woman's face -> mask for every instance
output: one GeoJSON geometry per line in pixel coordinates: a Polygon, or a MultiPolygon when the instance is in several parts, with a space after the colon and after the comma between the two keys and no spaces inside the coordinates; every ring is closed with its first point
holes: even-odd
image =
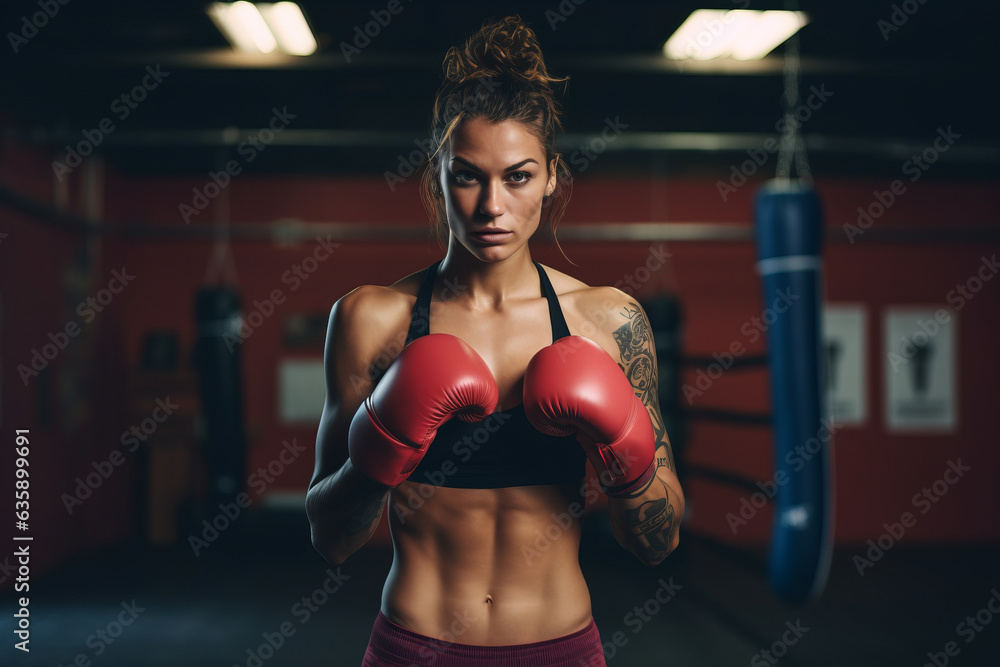
{"type": "Polygon", "coordinates": [[[503,261],[526,244],[539,225],[544,196],[552,193],[556,183],[555,159],[548,165],[541,142],[521,123],[509,120],[494,124],[477,117],[463,122],[452,135],[450,149],[443,152],[439,176],[449,227],[453,239],[482,261],[503,261]]]}

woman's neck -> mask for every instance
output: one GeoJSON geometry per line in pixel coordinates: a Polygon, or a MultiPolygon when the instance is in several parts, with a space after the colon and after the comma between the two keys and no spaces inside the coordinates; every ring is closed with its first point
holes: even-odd
{"type": "Polygon", "coordinates": [[[467,301],[474,306],[494,307],[508,298],[537,290],[537,274],[527,244],[505,260],[497,262],[485,262],[475,257],[453,240],[438,270],[438,280],[456,300],[467,301]]]}

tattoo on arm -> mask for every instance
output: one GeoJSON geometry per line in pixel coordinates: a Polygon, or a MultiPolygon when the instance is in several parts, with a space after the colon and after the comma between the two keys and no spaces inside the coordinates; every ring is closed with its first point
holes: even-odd
{"type": "Polygon", "coordinates": [[[646,560],[655,561],[660,561],[669,554],[677,526],[675,522],[674,508],[667,497],[641,503],[639,507],[627,510],[625,516],[626,527],[631,534],[638,538],[638,546],[646,560]]]}
{"type": "Polygon", "coordinates": [[[345,530],[348,535],[358,535],[371,529],[373,523],[379,519],[383,511],[388,495],[384,488],[378,489],[373,488],[370,493],[364,494],[350,510],[345,526],[345,530]]]}
{"type": "Polygon", "coordinates": [[[658,402],[658,375],[655,362],[654,341],[648,320],[639,306],[632,302],[624,308],[621,314],[629,321],[613,332],[613,336],[619,347],[621,361],[620,366],[647,410],[651,420],[657,445],[657,466],[665,466],[672,471],[676,472],[673,456],[664,424],[661,417],[658,402]]]}

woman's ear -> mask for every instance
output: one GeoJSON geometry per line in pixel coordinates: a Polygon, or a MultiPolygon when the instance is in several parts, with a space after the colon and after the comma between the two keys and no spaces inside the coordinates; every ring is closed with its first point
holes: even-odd
{"type": "Polygon", "coordinates": [[[560,157],[558,154],[549,162],[548,169],[548,179],[546,184],[545,193],[545,197],[552,195],[556,188],[557,182],[557,168],[560,157]]]}

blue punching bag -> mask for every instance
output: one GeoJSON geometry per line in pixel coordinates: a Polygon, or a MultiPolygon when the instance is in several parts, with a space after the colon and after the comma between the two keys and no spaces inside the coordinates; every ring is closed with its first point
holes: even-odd
{"type": "Polygon", "coordinates": [[[769,559],[769,580],[774,591],[788,602],[801,602],[820,595],[829,573],[832,544],[832,430],[827,414],[821,323],[823,293],[821,249],[824,230],[820,200],[813,190],[797,182],[783,179],[768,181],[756,195],[755,224],[759,272],[762,277],[772,401],[775,451],[775,516],[769,559]]]}

